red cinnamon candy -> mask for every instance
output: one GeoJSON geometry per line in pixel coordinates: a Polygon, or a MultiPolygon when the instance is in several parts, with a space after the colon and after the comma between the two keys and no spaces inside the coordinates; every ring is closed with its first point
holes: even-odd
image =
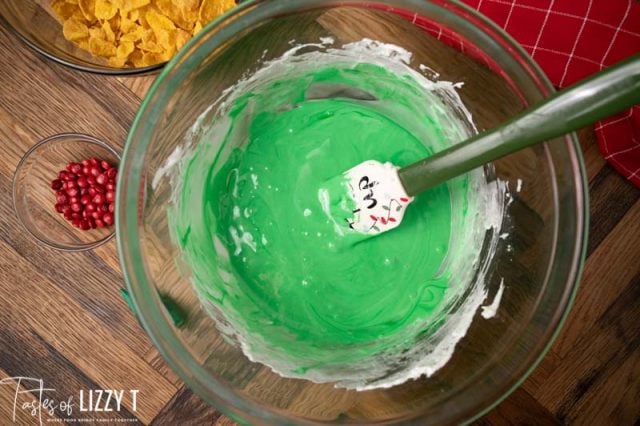
{"type": "Polygon", "coordinates": [[[106,161],[93,158],[89,158],[78,163],[70,161],[66,166],[51,183],[51,187],[55,192],[56,200],[54,208],[59,213],[75,227],[83,230],[87,230],[106,227],[113,225],[114,219],[115,188],[117,175],[117,169],[106,161]]]}

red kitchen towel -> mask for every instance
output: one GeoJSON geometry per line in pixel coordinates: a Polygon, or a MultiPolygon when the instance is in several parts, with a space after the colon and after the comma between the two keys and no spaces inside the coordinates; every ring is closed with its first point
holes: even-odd
{"type": "MultiPolygon", "coordinates": [[[[640,1],[636,0],[462,0],[468,5],[478,10],[502,27],[524,47],[545,72],[555,86],[562,88],[582,79],[640,51],[640,1]]],[[[612,166],[640,188],[640,106],[636,106],[628,111],[596,124],[595,128],[601,152],[612,166]]]]}

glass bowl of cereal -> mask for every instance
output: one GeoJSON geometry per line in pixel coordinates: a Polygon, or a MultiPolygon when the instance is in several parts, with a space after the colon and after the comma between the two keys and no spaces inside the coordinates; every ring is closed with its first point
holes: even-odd
{"type": "Polygon", "coordinates": [[[3,0],[0,4],[0,21],[12,29],[26,44],[49,59],[78,70],[110,75],[137,75],[158,71],[196,33],[205,25],[234,6],[235,0],[76,0],[3,0]]]}
{"type": "Polygon", "coordinates": [[[403,165],[498,125],[553,92],[551,84],[527,53],[496,25],[456,0],[256,0],[244,3],[202,31],[184,47],[155,80],[130,130],[119,175],[116,209],[117,241],[123,273],[141,321],[163,358],[194,392],[226,414],[250,424],[465,424],[491,409],[519,386],[544,356],[565,320],[575,294],[584,261],[588,210],[584,165],[575,134],[512,154],[417,197],[399,228],[353,245],[340,238],[351,233],[344,221],[333,217],[321,190],[323,182],[368,159],[403,165]],[[175,327],[163,308],[161,295],[168,295],[187,313],[183,327],[175,327]]]}

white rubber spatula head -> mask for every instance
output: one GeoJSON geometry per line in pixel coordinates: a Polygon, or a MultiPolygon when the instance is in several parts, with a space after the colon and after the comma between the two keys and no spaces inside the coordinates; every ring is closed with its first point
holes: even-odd
{"type": "Polygon", "coordinates": [[[343,232],[341,228],[347,228],[362,234],[376,234],[388,231],[396,227],[401,223],[407,206],[413,199],[406,192],[398,176],[398,168],[390,163],[382,163],[373,160],[369,160],[326,182],[323,188],[319,190],[319,198],[325,214],[333,220],[338,232],[343,232]]]}

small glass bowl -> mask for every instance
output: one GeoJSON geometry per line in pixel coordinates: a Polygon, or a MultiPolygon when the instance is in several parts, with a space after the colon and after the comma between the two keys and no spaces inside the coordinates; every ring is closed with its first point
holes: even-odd
{"type": "Polygon", "coordinates": [[[56,20],[51,9],[47,5],[50,1],[42,2],[38,0],[0,0],[0,25],[4,24],[13,30],[16,35],[37,52],[58,63],[78,70],[101,74],[125,76],[141,75],[155,72],[161,69],[167,62],[163,62],[145,67],[127,67],[119,68],[110,66],[104,58],[96,57],[81,49],[75,44],[65,39],[62,32],[62,25],[56,20]]]}
{"type": "Polygon", "coordinates": [[[58,250],[76,252],[93,249],[107,242],[114,237],[115,226],[88,230],[77,229],[54,208],[56,201],[56,191],[52,189],[51,183],[66,166],[70,162],[76,162],[93,157],[109,162],[112,166],[117,167],[120,161],[120,154],[106,143],[88,135],[71,133],[65,133],[49,137],[37,143],[26,152],[17,166],[13,181],[13,199],[15,211],[19,220],[27,231],[42,244],[58,250]]]}

